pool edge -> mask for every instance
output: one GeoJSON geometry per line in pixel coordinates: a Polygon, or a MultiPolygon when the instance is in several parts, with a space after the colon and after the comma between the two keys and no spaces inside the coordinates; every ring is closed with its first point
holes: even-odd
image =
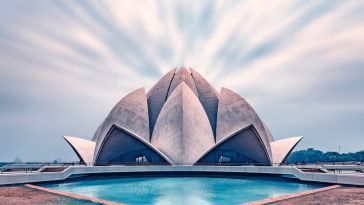
{"type": "MultiPolygon", "coordinates": [[[[341,185],[330,185],[332,186],[327,186],[299,192],[295,193],[288,194],[280,196],[263,199],[255,201],[252,201],[240,204],[241,205],[260,205],[273,203],[295,198],[311,194],[327,191],[341,187],[341,185]]],[[[30,188],[39,190],[59,195],[77,199],[81,200],[85,200],[97,203],[99,203],[107,205],[124,205],[126,204],[105,200],[94,197],[91,197],[70,192],[63,191],[50,188],[46,188],[44,187],[31,184],[26,184],[23,186],[30,188]]]]}
{"type": "Polygon", "coordinates": [[[89,201],[106,205],[124,205],[126,204],[119,203],[101,199],[94,197],[87,196],[83,195],[75,194],[76,193],[67,192],[59,190],[52,189],[34,185],[32,184],[25,184],[24,186],[28,188],[34,189],[46,192],[55,194],[72,198],[76,199],[89,201]]]}

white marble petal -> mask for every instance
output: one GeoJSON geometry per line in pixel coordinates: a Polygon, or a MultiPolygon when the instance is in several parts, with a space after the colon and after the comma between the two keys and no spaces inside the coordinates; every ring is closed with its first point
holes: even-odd
{"type": "Polygon", "coordinates": [[[214,145],[214,138],[208,118],[200,102],[197,97],[186,83],[181,82],[169,97],[162,110],[157,120],[151,142],[156,147],[168,157],[173,163],[173,165],[192,165],[201,155],[205,151],[214,145]]]}
{"type": "Polygon", "coordinates": [[[88,140],[80,138],[68,136],[64,136],[63,138],[69,143],[72,148],[76,153],[80,159],[80,161],[85,163],[88,164],[92,164],[93,162],[93,157],[96,143],[90,140],[88,140]]]}
{"type": "Polygon", "coordinates": [[[264,125],[257,114],[249,103],[239,95],[233,91],[226,88],[222,88],[219,97],[218,113],[217,118],[216,139],[216,143],[223,139],[230,136],[235,133],[239,130],[250,125],[253,125],[257,132],[267,152],[271,161],[271,157],[270,142],[269,137],[264,127],[264,125]]]}
{"type": "Polygon", "coordinates": [[[301,136],[297,136],[299,137],[294,137],[278,140],[270,143],[272,152],[273,162],[274,163],[276,164],[281,163],[285,161],[287,157],[294,148],[303,137],[301,136]]]}
{"type": "Polygon", "coordinates": [[[98,135],[96,138],[96,144],[94,158],[96,158],[96,155],[99,151],[100,147],[112,126],[115,125],[123,128],[131,132],[149,142],[150,141],[149,134],[149,126],[148,111],[146,94],[144,88],[140,88],[130,93],[119,101],[114,107],[103,123],[100,130],[98,131],[98,135]]]}

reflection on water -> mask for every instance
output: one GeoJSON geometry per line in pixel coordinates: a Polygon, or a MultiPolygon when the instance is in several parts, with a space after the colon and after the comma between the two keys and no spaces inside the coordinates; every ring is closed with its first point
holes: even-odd
{"type": "Polygon", "coordinates": [[[223,178],[201,177],[151,177],[147,178],[111,178],[87,180],[58,184],[46,185],[47,187],[75,193],[123,203],[131,205],[147,204],[160,205],[199,204],[203,205],[224,204],[237,204],[297,192],[303,191],[320,187],[319,185],[305,184],[268,178],[254,178],[250,177],[238,178],[223,178]]]}

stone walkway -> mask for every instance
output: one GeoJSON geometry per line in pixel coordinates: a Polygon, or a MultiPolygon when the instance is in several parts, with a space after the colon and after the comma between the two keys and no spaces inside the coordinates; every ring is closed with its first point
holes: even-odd
{"type": "Polygon", "coordinates": [[[278,202],[270,203],[267,204],[274,205],[293,205],[291,204],[313,205],[364,205],[364,188],[350,187],[342,187],[340,188],[334,189],[317,193],[312,194],[282,201],[278,202]]]}
{"type": "Polygon", "coordinates": [[[41,205],[71,205],[69,204],[76,205],[97,205],[100,203],[96,203],[83,200],[79,200],[50,193],[29,188],[22,186],[18,186],[4,187],[0,186],[0,204],[3,205],[41,205]]]}

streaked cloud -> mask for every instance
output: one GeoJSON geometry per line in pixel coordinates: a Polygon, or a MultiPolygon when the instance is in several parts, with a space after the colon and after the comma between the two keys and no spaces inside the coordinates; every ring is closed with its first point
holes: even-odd
{"type": "Polygon", "coordinates": [[[224,86],[237,91],[254,106],[277,139],[297,135],[305,135],[301,147],[314,147],[326,150],[336,150],[340,144],[342,151],[354,151],[364,149],[361,123],[364,119],[364,12],[364,3],[357,1],[265,1],[73,1],[35,1],[16,0],[2,2],[0,9],[0,124],[1,131],[0,160],[11,160],[17,156],[26,160],[51,160],[56,158],[75,159],[74,155],[59,136],[70,135],[90,138],[98,125],[117,101],[133,89],[144,86],[148,89],[169,69],[183,65],[195,68],[217,87],[224,86]]]}

